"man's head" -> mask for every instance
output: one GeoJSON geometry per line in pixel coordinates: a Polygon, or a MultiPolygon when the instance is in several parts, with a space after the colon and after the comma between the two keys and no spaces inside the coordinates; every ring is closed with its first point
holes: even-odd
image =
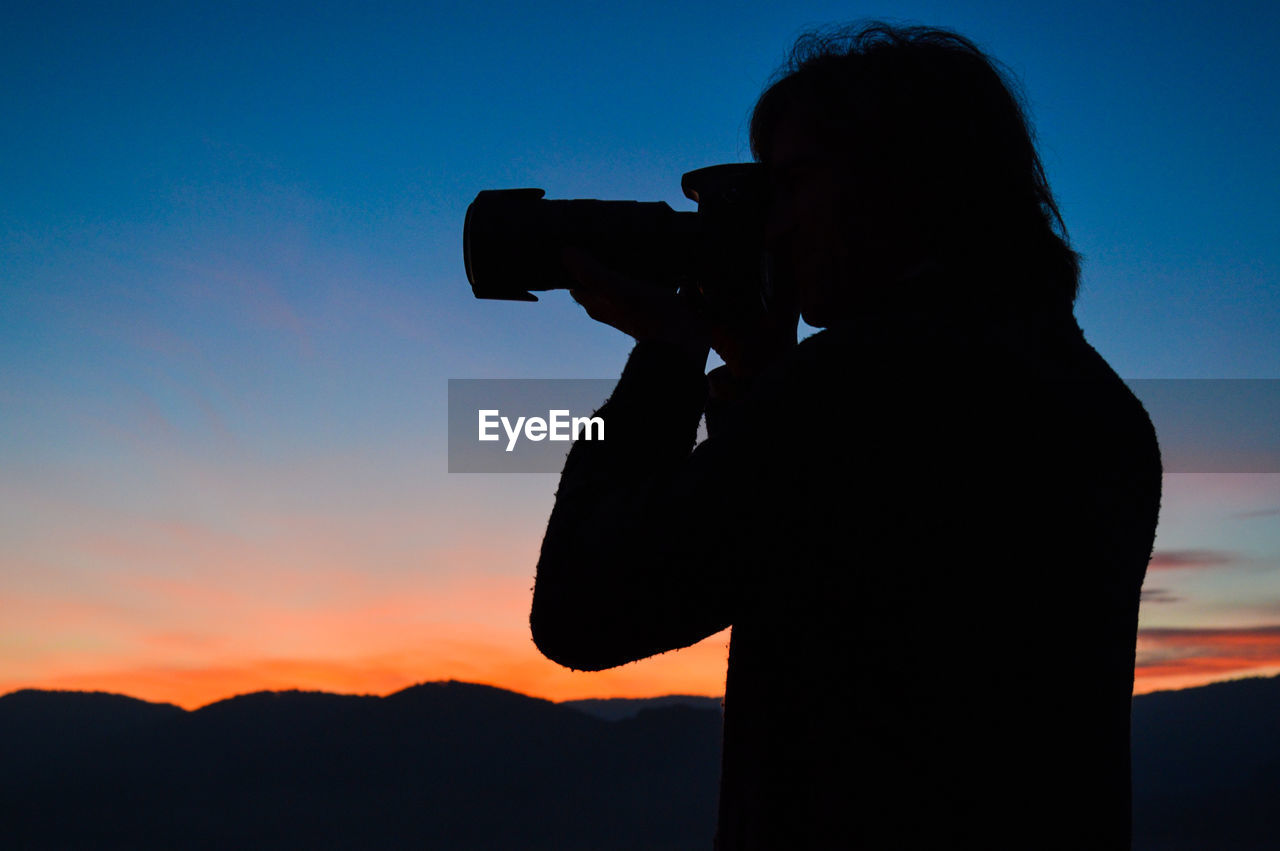
{"type": "Polygon", "coordinates": [[[789,64],[758,100],[751,121],[751,145],[756,158],[770,167],[776,195],[768,238],[792,272],[807,322],[822,324],[860,306],[911,298],[952,298],[976,306],[987,302],[1071,305],[1078,282],[1078,257],[1071,251],[1016,90],[994,62],[967,39],[945,30],[875,24],[833,34],[810,34],[797,41],[789,64]],[[900,290],[923,269],[940,267],[965,292],[907,294],[900,290]]]}

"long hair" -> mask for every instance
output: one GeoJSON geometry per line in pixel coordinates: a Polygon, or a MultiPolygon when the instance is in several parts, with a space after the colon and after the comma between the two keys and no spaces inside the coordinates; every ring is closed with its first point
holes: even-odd
{"type": "Polygon", "coordinates": [[[891,250],[936,261],[970,283],[969,297],[1072,305],[1079,283],[1079,257],[1070,247],[1066,227],[1049,187],[1020,91],[1012,76],[968,39],[944,29],[870,22],[839,30],[804,34],[795,44],[788,61],[759,98],[750,120],[750,145],[757,160],[768,163],[775,132],[782,122],[798,115],[859,172],[859,191],[868,194],[891,250]]]}

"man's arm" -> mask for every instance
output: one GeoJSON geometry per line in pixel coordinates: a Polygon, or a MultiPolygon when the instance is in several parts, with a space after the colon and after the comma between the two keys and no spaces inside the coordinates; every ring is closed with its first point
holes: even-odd
{"type": "Polygon", "coordinates": [[[605,441],[577,441],[567,459],[540,555],[531,618],[534,641],[547,657],[574,669],[599,670],[692,644],[728,626],[734,618],[735,597],[744,581],[764,563],[777,535],[762,519],[767,501],[777,498],[775,472],[782,447],[756,444],[755,430],[744,421],[739,428],[719,427],[695,450],[697,426],[707,400],[706,380],[699,363],[677,348],[653,341],[638,343],[610,400],[596,413],[605,420],[605,441]]]}

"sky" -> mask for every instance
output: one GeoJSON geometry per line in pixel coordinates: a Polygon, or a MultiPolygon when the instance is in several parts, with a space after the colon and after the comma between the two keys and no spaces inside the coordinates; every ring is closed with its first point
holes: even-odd
{"type": "MultiPolygon", "coordinates": [[[[1085,269],[1076,313],[1087,337],[1125,379],[1280,379],[1280,174],[1274,148],[1280,133],[1280,7],[1273,3],[1171,3],[525,3],[9,3],[0,31],[0,694],[23,687],[108,690],[193,707],[248,690],[295,688],[383,694],[429,679],[475,680],[550,699],[722,693],[728,632],[684,650],[601,673],[572,673],[540,657],[528,635],[529,590],[557,476],[446,473],[446,386],[449,378],[613,378],[631,348],[623,334],[590,322],[562,291],[533,304],[474,300],[462,269],[461,234],[466,206],[482,188],[543,187],[550,197],[662,200],[687,211],[678,177],[699,166],[750,159],[745,133],[751,106],[800,31],[868,17],[955,27],[1004,62],[1024,85],[1050,181],[1085,269]]],[[[1280,670],[1280,466],[1168,473],[1155,554],[1143,593],[1136,692],[1280,670]]]]}

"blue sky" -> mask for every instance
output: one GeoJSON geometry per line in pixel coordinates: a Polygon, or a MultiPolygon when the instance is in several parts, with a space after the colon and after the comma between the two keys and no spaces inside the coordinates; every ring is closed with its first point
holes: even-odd
{"type": "MultiPolygon", "coordinates": [[[[714,688],[714,646],[691,671],[660,661],[647,680],[566,680],[528,660],[523,608],[555,478],[445,475],[444,399],[447,378],[614,377],[630,349],[625,337],[589,322],[563,292],[534,305],[474,301],[463,275],[460,230],[466,206],[481,188],[540,186],[551,196],[664,200],[683,210],[679,174],[707,164],[748,159],[746,125],[752,103],[803,28],[871,16],[952,26],[984,46],[1022,79],[1038,130],[1043,158],[1085,270],[1077,314],[1091,342],[1128,378],[1280,378],[1280,169],[1277,164],[1280,10],[1272,3],[901,3],[888,7],[826,3],[335,4],[19,4],[6,10],[0,36],[0,434],[0,593],[28,614],[5,627],[0,685],[151,683],[140,670],[217,685],[359,687],[365,679],[288,679],[345,653],[316,639],[310,648],[268,628],[256,645],[226,636],[245,621],[272,625],[310,599],[302,634],[354,630],[349,670],[396,652],[394,635],[361,631],[376,601],[420,591],[429,601],[402,643],[426,650],[385,665],[387,684],[467,672],[558,696],[714,688]],[[464,623],[449,619],[449,600],[472,599],[474,581],[502,599],[464,623]],[[442,638],[466,633],[473,650],[436,658],[442,638]],[[516,668],[465,666],[507,652],[516,668]]],[[[1170,476],[1158,549],[1219,556],[1176,559],[1151,573],[1170,602],[1144,606],[1144,624],[1204,629],[1257,628],[1280,622],[1280,476],[1170,476]]]]}

